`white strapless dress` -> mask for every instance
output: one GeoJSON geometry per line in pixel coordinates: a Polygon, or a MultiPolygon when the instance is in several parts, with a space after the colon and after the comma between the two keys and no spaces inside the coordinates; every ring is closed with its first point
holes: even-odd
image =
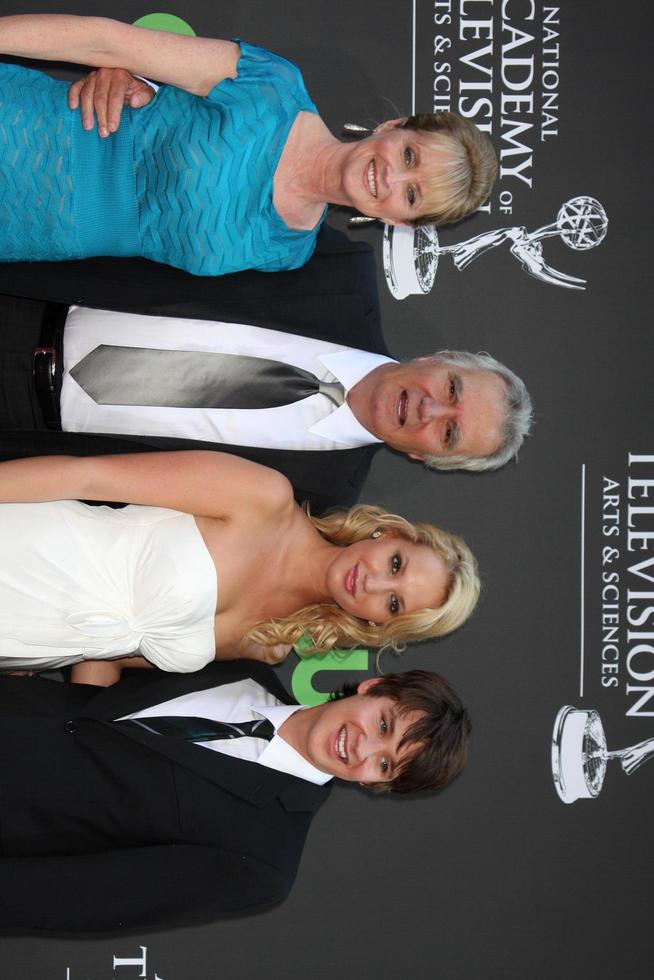
{"type": "Polygon", "coordinates": [[[53,669],[87,659],[108,659],[139,652],[159,668],[177,672],[195,671],[215,659],[214,619],[216,608],[217,586],[215,566],[192,516],[168,509],[131,505],[118,510],[103,506],[89,506],[76,501],[61,501],[44,503],[0,505],[0,669],[22,668],[53,669]]]}

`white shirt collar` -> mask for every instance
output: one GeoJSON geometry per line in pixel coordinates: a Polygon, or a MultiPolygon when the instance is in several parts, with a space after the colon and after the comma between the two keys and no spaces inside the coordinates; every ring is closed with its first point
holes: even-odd
{"type": "MultiPolygon", "coordinates": [[[[317,359],[343,386],[346,393],[364,377],[380,365],[388,363],[396,363],[393,359],[386,356],[356,349],[339,351],[317,355],[317,359]]],[[[309,431],[324,438],[347,444],[351,448],[377,443],[382,441],[363,427],[345,401],[339,408],[312,426],[309,431]]]]}
{"type": "Polygon", "coordinates": [[[257,760],[259,764],[275,769],[322,786],[333,777],[319,770],[310,763],[282,738],[277,732],[283,723],[298,710],[305,710],[306,706],[288,705],[265,705],[257,704],[252,706],[252,710],[269,720],[275,729],[275,734],[257,760]]]}

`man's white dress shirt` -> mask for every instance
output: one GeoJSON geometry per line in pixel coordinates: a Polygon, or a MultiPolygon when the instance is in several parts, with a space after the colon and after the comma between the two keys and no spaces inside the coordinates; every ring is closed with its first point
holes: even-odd
{"type": "Polygon", "coordinates": [[[70,369],[100,344],[158,349],[229,353],[274,359],[313,372],[320,381],[340,381],[346,392],[379,365],[394,362],[388,357],[318,340],[245,324],[128,314],[71,306],[64,334],[64,367],[61,401],[62,429],[66,431],[162,436],[265,448],[299,450],[325,450],[355,448],[380,441],[359,423],[346,402],[337,409],[328,397],[318,393],[289,405],[266,409],[231,409],[106,405],[98,405],[69,374],[70,369]]]}
{"type": "Polygon", "coordinates": [[[197,717],[225,723],[235,723],[252,721],[263,717],[270,721],[276,732],[270,743],[265,739],[248,736],[199,742],[199,746],[259,764],[306,780],[322,786],[333,777],[317,769],[276,733],[286,719],[299,710],[303,710],[302,706],[282,704],[264,688],[250,678],[241,681],[187,694],[126,716],[122,719],[144,719],[157,716],[174,716],[197,717]]]}

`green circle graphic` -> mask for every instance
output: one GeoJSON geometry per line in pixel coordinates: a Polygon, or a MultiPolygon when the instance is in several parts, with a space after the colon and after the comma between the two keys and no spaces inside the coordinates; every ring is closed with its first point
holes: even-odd
{"type": "Polygon", "coordinates": [[[187,22],[175,15],[164,13],[153,13],[145,15],[134,22],[134,25],[147,28],[171,32],[189,36],[196,36],[194,31],[187,22]]]}

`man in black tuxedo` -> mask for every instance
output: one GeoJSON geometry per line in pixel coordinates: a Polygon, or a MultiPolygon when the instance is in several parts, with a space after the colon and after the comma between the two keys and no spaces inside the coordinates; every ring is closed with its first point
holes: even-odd
{"type": "Polygon", "coordinates": [[[202,923],[224,915],[261,910],[285,898],[293,884],[311,817],[328,796],[328,779],[335,777],[397,792],[439,788],[456,776],[464,765],[470,729],[467,711],[440,675],[418,670],[364,681],[344,698],[299,711],[268,667],[251,661],[217,662],[194,674],[179,675],[138,670],[110,688],[62,684],[42,678],[0,676],[0,815],[1,855],[0,930],[98,931],[202,923]]]}
{"type": "MultiPolygon", "coordinates": [[[[290,478],[299,499],[308,498],[316,511],[334,504],[348,505],[356,501],[374,455],[382,443],[437,467],[483,469],[501,465],[516,453],[529,426],[531,406],[522,382],[491,358],[465,355],[397,364],[387,352],[381,330],[374,261],[371,248],[325,226],[319,237],[315,255],[303,269],[273,274],[246,272],[215,278],[200,278],[143,260],[100,259],[63,263],[13,263],[0,266],[0,431],[0,457],[57,453],[92,454],[160,449],[211,448],[233,452],[281,470],[290,478]],[[286,408],[264,409],[273,431],[259,442],[261,425],[250,425],[254,431],[232,437],[233,428],[201,430],[193,408],[164,409],[163,420],[148,421],[142,404],[100,406],[72,379],[63,359],[71,356],[74,335],[83,361],[87,337],[89,349],[192,346],[203,352],[219,332],[242,353],[243,340],[261,328],[259,343],[268,358],[280,348],[279,330],[302,347],[314,342],[330,349],[349,348],[353,360],[336,379],[344,385],[345,405],[328,407],[334,420],[346,416],[345,431],[309,433],[304,440],[290,436],[286,408]],[[81,404],[71,422],[64,418],[65,432],[45,431],[60,424],[60,408],[69,404],[71,391],[81,404]],[[71,304],[117,313],[94,314],[84,308],[67,314],[71,304]],[[124,318],[127,313],[136,315],[136,322],[124,318]],[[32,371],[40,394],[33,390],[32,371]]],[[[215,410],[199,408],[202,426],[215,410]]],[[[181,376],[176,367],[166,370],[167,378],[181,376]]],[[[304,402],[327,401],[320,393],[304,402]]]]}

